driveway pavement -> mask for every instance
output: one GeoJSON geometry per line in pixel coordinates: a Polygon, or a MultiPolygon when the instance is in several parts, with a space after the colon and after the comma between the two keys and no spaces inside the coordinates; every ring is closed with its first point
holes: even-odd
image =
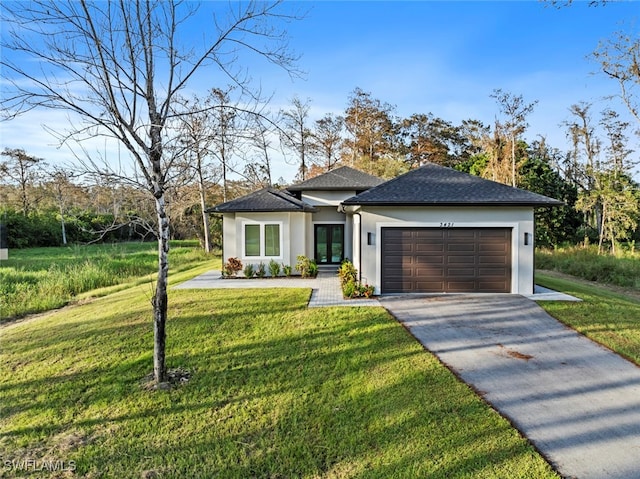
{"type": "Polygon", "coordinates": [[[563,476],[583,479],[598,478],[640,478],[640,368],[559,323],[532,301],[518,295],[438,295],[425,297],[395,296],[384,297],[379,300],[424,346],[477,391],[524,434],[563,476]]]}

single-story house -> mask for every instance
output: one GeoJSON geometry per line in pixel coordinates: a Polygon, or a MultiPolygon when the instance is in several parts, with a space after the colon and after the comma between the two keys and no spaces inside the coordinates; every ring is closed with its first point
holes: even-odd
{"type": "Polygon", "coordinates": [[[395,293],[471,292],[532,294],[534,285],[534,208],[561,205],[561,201],[433,164],[429,164],[387,181],[348,167],[342,167],[289,187],[283,191],[266,188],[216,206],[208,211],[223,215],[223,260],[237,256],[244,264],[266,262],[273,260],[295,266],[297,255],[303,255],[315,259],[318,265],[338,265],[346,258],[352,260],[363,282],[374,286],[376,294],[395,293]]]}

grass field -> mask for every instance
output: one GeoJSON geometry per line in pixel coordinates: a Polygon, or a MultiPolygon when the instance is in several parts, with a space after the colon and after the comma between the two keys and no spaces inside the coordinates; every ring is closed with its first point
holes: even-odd
{"type": "Polygon", "coordinates": [[[543,302],[539,304],[553,316],[569,326],[640,365],[640,298],[616,291],[611,288],[600,287],[580,280],[555,277],[548,274],[537,272],[536,277],[536,283],[552,289],[562,291],[582,299],[584,302],[543,302]]]}
{"type": "MultiPolygon", "coordinates": [[[[12,250],[8,261],[0,262],[0,322],[27,314],[45,311],[62,306],[77,298],[83,293],[90,291],[97,295],[96,289],[116,285],[126,287],[148,281],[157,270],[157,242],[145,243],[136,242],[113,244],[51,248],[33,248],[21,250],[12,250]]],[[[178,241],[171,244],[170,261],[173,271],[179,271],[199,263],[207,259],[197,242],[178,241]]]]}
{"type": "MultiPolygon", "coordinates": [[[[168,367],[185,367],[192,375],[188,382],[171,391],[148,391],[142,387],[144,377],[152,369],[152,341],[149,285],[141,285],[43,316],[36,320],[4,327],[0,357],[0,431],[0,456],[5,460],[47,460],[74,461],[76,477],[263,478],[490,478],[545,478],[558,477],[520,434],[427,352],[381,308],[346,308],[306,309],[310,290],[171,290],[167,348],[168,367]]],[[[191,272],[172,275],[173,282],[208,269],[202,266],[191,272]]],[[[22,477],[21,471],[4,469],[5,477],[22,477]]],[[[28,477],[51,477],[48,473],[28,477]]]]}
{"type": "Polygon", "coordinates": [[[591,281],[596,281],[600,283],[634,288],[640,291],[640,252],[623,251],[616,256],[607,254],[597,255],[597,246],[592,246],[585,248],[581,246],[573,246],[554,249],[536,249],[536,269],[553,270],[591,281]]]}

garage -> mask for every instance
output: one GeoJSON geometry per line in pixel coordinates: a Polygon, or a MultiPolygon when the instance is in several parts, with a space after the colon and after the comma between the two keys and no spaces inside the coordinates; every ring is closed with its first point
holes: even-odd
{"type": "Polygon", "coordinates": [[[511,277],[512,273],[511,256],[511,228],[448,228],[386,227],[381,229],[382,248],[381,267],[382,293],[455,293],[466,292],[489,293],[511,293],[511,277]]]}

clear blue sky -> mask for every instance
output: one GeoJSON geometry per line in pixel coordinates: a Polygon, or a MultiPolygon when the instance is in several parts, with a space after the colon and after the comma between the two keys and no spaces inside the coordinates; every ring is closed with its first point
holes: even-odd
{"type": "MultiPolygon", "coordinates": [[[[284,11],[299,8],[308,10],[305,18],[289,25],[290,47],[302,55],[298,66],[306,72],[303,79],[291,80],[284,72],[261,61],[246,66],[267,92],[274,92],[272,110],[284,107],[294,95],[312,100],[312,117],[317,118],[328,112],[343,113],[350,92],[357,86],[383,101],[395,105],[399,116],[430,112],[455,124],[470,117],[491,124],[498,111],[495,101],[488,96],[496,88],[523,95],[526,101],[538,101],[525,138],[534,139],[537,134],[545,135],[551,145],[563,149],[569,148],[560,124],[569,118],[568,106],[581,101],[593,102],[595,114],[608,105],[626,115],[625,107],[615,100],[604,100],[604,96],[618,93],[618,84],[598,73],[598,65],[587,57],[601,41],[611,37],[614,32],[623,29],[639,34],[640,2],[608,3],[604,6],[590,7],[584,2],[576,2],[569,8],[556,9],[544,2],[531,1],[487,2],[395,2],[285,2],[284,11]]],[[[47,158],[59,158],[62,153],[47,145],[53,142],[39,127],[47,118],[32,116],[2,125],[1,147],[23,147],[30,153],[47,158]]],[[[282,165],[276,168],[276,175],[291,181],[295,173],[292,168],[282,165]]],[[[202,89],[223,85],[201,84],[202,89]]],[[[226,7],[226,1],[208,6],[226,7]]]]}

